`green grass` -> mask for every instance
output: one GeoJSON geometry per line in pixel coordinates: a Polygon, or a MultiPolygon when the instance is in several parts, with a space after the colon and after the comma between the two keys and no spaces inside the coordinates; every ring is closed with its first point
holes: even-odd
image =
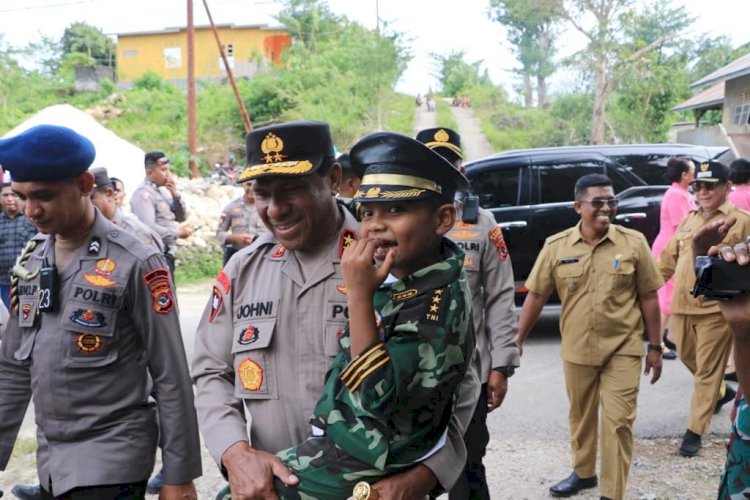
{"type": "Polygon", "coordinates": [[[20,437],[16,440],[11,457],[16,458],[35,453],[37,448],[37,441],[35,437],[20,437]]]}
{"type": "Polygon", "coordinates": [[[184,250],[181,247],[178,251],[178,264],[175,270],[175,281],[177,286],[185,285],[197,282],[203,281],[208,278],[214,278],[222,268],[223,255],[219,249],[207,248],[184,250]]]}
{"type": "Polygon", "coordinates": [[[414,97],[403,94],[392,93],[383,101],[383,108],[384,130],[400,133],[409,136],[414,135],[415,108],[414,97]]]}

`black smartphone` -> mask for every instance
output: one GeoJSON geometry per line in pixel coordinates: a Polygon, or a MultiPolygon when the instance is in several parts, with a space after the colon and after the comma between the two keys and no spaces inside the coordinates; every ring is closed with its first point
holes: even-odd
{"type": "Polygon", "coordinates": [[[713,300],[728,300],[739,294],[746,293],[750,286],[750,266],[740,266],[735,263],[728,263],[719,257],[697,256],[696,261],[696,282],[692,292],[694,297],[702,296],[706,299],[713,300]]]}

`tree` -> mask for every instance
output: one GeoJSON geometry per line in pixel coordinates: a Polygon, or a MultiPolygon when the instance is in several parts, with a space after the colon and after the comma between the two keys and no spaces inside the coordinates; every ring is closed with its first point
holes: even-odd
{"type": "MultiPolygon", "coordinates": [[[[662,32],[643,40],[634,40],[627,37],[628,28],[627,24],[638,17],[633,7],[633,0],[562,0],[563,15],[574,28],[586,37],[588,43],[587,48],[577,54],[575,58],[593,77],[594,102],[592,118],[591,140],[592,144],[601,144],[605,142],[607,128],[612,132],[612,127],[606,118],[606,108],[608,101],[621,77],[631,69],[633,64],[646,63],[645,57],[652,51],[677,35],[678,31],[662,32]],[[593,23],[585,22],[591,18],[593,23]]],[[[655,9],[663,14],[669,10],[669,0],[659,0],[655,9]]],[[[676,22],[684,22],[688,19],[686,15],[684,19],[672,19],[676,22]]]]}
{"type": "Polygon", "coordinates": [[[482,72],[480,67],[483,61],[478,61],[471,63],[465,62],[465,53],[462,51],[453,51],[449,55],[445,56],[437,54],[431,54],[431,56],[438,66],[438,77],[443,93],[450,96],[457,96],[473,86],[486,84],[490,82],[489,77],[486,71],[482,72]]]}
{"type": "Polygon", "coordinates": [[[91,61],[91,65],[114,66],[115,50],[115,45],[110,38],[105,35],[100,29],[83,22],[76,22],[66,28],[60,42],[62,46],[63,58],[69,54],[78,53],[86,54],[91,61]]]}
{"type": "Polygon", "coordinates": [[[547,107],[547,79],[555,70],[553,59],[555,52],[554,42],[557,35],[557,27],[561,17],[560,0],[490,0],[490,17],[504,25],[507,31],[507,38],[514,47],[515,54],[522,67],[520,71],[523,79],[523,94],[526,107],[532,106],[532,80],[536,78],[537,90],[537,100],[539,107],[547,107]]]}

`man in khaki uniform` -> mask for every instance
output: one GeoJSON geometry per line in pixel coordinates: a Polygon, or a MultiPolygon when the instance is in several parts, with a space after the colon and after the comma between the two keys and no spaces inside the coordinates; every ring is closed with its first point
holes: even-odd
{"type": "Polygon", "coordinates": [[[734,398],[735,392],[722,381],[731,345],[731,331],[716,302],[699,297],[693,297],[691,291],[695,282],[695,261],[690,240],[697,229],[716,220],[734,217],[738,220],[721,241],[721,246],[732,245],[743,241],[750,233],[750,214],[726,200],[731,188],[728,168],[719,162],[711,161],[700,165],[696,172],[692,185],[699,208],[690,212],[676,230],[675,234],[661,253],[658,262],[659,268],[664,278],[675,276],[675,287],[672,304],[672,326],[680,360],[694,374],[694,386],[687,429],[678,452],[684,456],[693,456],[699,453],[701,446],[701,436],[708,431],[713,414],[734,398]]]}
{"type": "Polygon", "coordinates": [[[174,264],[176,248],[176,239],[181,238],[186,238],[192,234],[192,229],[188,226],[176,224],[186,220],[186,206],[177,189],[170,170],[170,161],[160,150],[145,154],[145,165],[146,177],[143,183],[133,193],[130,200],[131,210],[142,222],[161,236],[170,270],[174,273],[174,264]],[[162,186],[166,188],[171,196],[171,200],[161,190],[162,186]]]}
{"type": "Polygon", "coordinates": [[[221,213],[216,235],[224,250],[224,259],[223,264],[225,265],[234,253],[250,244],[257,235],[263,232],[267,232],[267,228],[263,224],[255,208],[252,182],[246,182],[242,184],[244,192],[243,196],[237,198],[225,206],[221,213]]]}
{"type": "MultiPolygon", "coordinates": [[[[274,498],[273,477],[293,486],[297,481],[273,454],[303,441],[311,434],[310,417],[322,391],[325,372],[338,351],[338,339],[346,326],[348,311],[340,264],[342,250],[358,236],[358,221],[334,198],[340,179],[340,167],[335,162],[329,125],[319,122],[297,122],[257,129],[247,135],[248,165],[239,176],[239,182],[254,181],[255,203],[261,218],[271,232],[259,236],[251,245],[235,254],[219,275],[197,331],[192,375],[197,387],[196,403],[205,441],[215,461],[227,472],[233,496],[255,498],[274,498]]],[[[462,437],[479,393],[476,366],[465,377],[444,446],[428,459],[409,470],[376,483],[384,498],[394,491],[405,492],[407,498],[421,498],[437,483],[448,489],[461,471],[455,464],[466,460],[462,437]]]]}
{"type": "Polygon", "coordinates": [[[0,162],[12,172],[14,190],[26,202],[25,213],[41,233],[31,240],[19,258],[11,293],[13,315],[0,348],[0,468],[5,468],[31,396],[34,400],[38,437],[37,464],[43,499],[144,498],[146,481],[154,465],[157,444],[161,442],[165,479],[162,498],[196,498],[192,480],[201,474],[200,447],[193,398],[172,285],[164,257],[103,217],[90,202],[94,176],[86,170],[95,156],[92,142],[65,127],[40,125],[9,139],[0,140],[0,162]]]}
{"type": "Polygon", "coordinates": [[[644,236],[639,232],[611,224],[616,212],[617,202],[609,177],[598,174],[582,176],[576,183],[574,209],[582,218],[577,226],[548,237],[525,286],[529,289],[520,317],[518,343],[520,349],[553,290],[557,291],[561,301],[560,329],[562,338],[561,353],[570,408],[569,419],[574,471],[569,477],[549,488],[552,495],[564,497],[597,485],[596,466],[599,408],[601,404],[601,498],[624,499],[633,445],[632,427],[636,416],[636,404],[640,378],[644,325],[649,341],[645,369],[646,375],[653,369],[652,384],[658,380],[662,368],[659,305],[656,290],[663,284],[644,236]]]}
{"type": "MultiPolygon", "coordinates": [[[[490,438],[486,423],[487,415],[501,405],[507,392],[508,380],[520,363],[516,345],[517,323],[514,311],[515,286],[511,262],[502,231],[491,212],[479,207],[476,219],[457,221],[447,236],[458,244],[465,254],[464,265],[472,295],[473,323],[480,360],[480,378],[482,390],[469,426],[465,434],[467,461],[464,471],[449,495],[451,499],[462,500],[468,498],[490,498],[483,458],[490,438]]],[[[420,131],[415,138],[445,158],[463,173],[461,143],[459,134],[449,128],[439,127],[420,131]]]]}

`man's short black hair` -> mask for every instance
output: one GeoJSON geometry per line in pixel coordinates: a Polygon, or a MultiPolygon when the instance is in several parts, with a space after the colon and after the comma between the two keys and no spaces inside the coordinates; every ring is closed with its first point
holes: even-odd
{"type": "Polygon", "coordinates": [[[153,151],[145,154],[145,160],[144,158],[145,167],[147,168],[151,166],[156,165],[159,159],[163,158],[167,155],[160,151],[153,151]]]}
{"type": "Polygon", "coordinates": [[[3,182],[1,186],[0,185],[0,189],[7,187],[11,187],[11,183],[9,182],[3,182]]]}
{"type": "Polygon", "coordinates": [[[582,195],[586,192],[588,188],[598,186],[604,187],[613,185],[611,180],[608,176],[601,174],[590,174],[580,177],[576,182],[574,192],[574,199],[579,200],[582,195]]]}
{"type": "Polygon", "coordinates": [[[115,191],[119,191],[117,184],[118,183],[122,184],[124,188],[124,182],[120,179],[116,177],[111,177],[110,179],[112,183],[113,188],[115,191]]]}
{"type": "Polygon", "coordinates": [[[732,182],[736,184],[745,184],[750,182],[750,161],[744,158],[739,158],[730,163],[730,177],[732,182]]]}

